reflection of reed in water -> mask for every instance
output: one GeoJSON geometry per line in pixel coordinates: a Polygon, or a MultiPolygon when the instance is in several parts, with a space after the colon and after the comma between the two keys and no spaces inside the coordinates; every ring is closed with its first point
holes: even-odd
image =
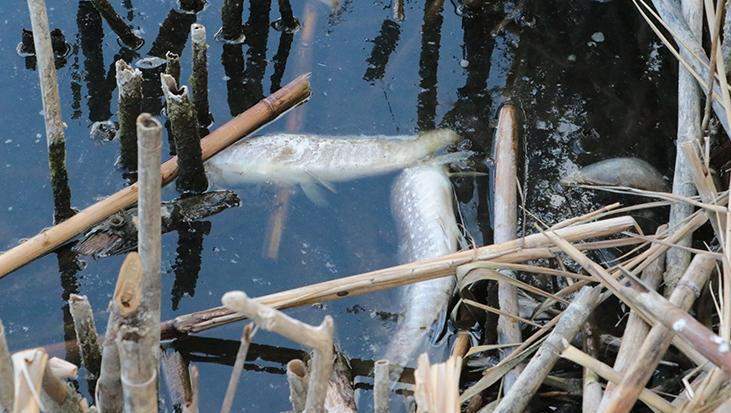
{"type": "Polygon", "coordinates": [[[222,52],[221,61],[226,76],[227,100],[231,116],[235,116],[241,113],[245,110],[245,103],[243,87],[244,73],[244,65],[243,48],[241,44],[224,44],[222,52]]]}
{"type": "Polygon", "coordinates": [[[246,24],[246,37],[245,44],[249,46],[247,51],[246,64],[244,71],[244,86],[245,108],[247,109],[255,104],[264,97],[263,90],[263,80],[267,62],[266,57],[270,18],[271,0],[251,0],[249,17],[246,24]]]}
{"type": "Polygon", "coordinates": [[[382,24],[379,34],[373,41],[373,47],[370,56],[367,60],[368,66],[364,75],[363,79],[370,82],[382,79],[385,73],[385,69],[388,63],[390,57],[397,47],[400,35],[400,26],[396,23],[389,19],[385,19],[382,24]]]}
{"type": "Polygon", "coordinates": [[[294,34],[284,30],[280,34],[278,48],[273,60],[274,68],[270,81],[270,93],[272,93],[280,88],[282,79],[286,69],[287,62],[290,52],[294,34]]]}
{"type": "Polygon", "coordinates": [[[418,130],[422,131],[434,129],[437,103],[437,74],[441,36],[441,29],[443,21],[442,13],[444,1],[440,0],[425,1],[425,8],[422,28],[421,49],[419,65],[420,87],[417,109],[417,124],[418,130]]]}
{"type": "Polygon", "coordinates": [[[196,21],[196,15],[194,14],[180,12],[172,8],[160,26],[158,35],[151,45],[148,55],[165,59],[168,51],[180,55],[185,47],[190,30],[190,25],[196,21]]]}
{"type": "Polygon", "coordinates": [[[90,1],[83,0],[79,2],[76,22],[77,21],[79,40],[84,59],[83,63],[84,67],[83,73],[87,91],[87,104],[89,112],[89,122],[107,121],[111,115],[110,105],[114,80],[108,81],[105,73],[103,47],[104,35],[101,17],[90,1]]]}
{"type": "Polygon", "coordinates": [[[202,221],[198,222],[184,223],[178,231],[177,256],[172,267],[175,275],[175,279],[172,288],[172,309],[177,310],[181,299],[183,295],[194,296],[198,277],[201,267],[201,254],[203,250],[203,243],[204,237],[210,233],[211,225],[210,221],[202,221]]]}

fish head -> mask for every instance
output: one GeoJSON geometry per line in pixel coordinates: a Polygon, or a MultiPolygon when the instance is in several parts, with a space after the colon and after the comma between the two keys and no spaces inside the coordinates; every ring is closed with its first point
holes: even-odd
{"type": "Polygon", "coordinates": [[[436,129],[421,133],[417,139],[424,147],[429,154],[437,151],[457,142],[462,138],[454,131],[450,129],[436,129]]]}

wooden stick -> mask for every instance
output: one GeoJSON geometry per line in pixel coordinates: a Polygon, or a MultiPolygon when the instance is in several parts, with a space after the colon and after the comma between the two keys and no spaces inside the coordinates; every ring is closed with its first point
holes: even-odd
{"type": "MultiPolygon", "coordinates": [[[[678,83],[678,124],[677,128],[676,155],[672,193],[679,196],[691,197],[696,195],[696,190],[693,184],[691,167],[687,158],[681,149],[682,144],[696,140],[701,134],[700,127],[701,123],[700,94],[698,84],[692,75],[679,64],[678,83]]],[[[679,248],[673,248],[667,252],[667,270],[664,276],[665,286],[665,295],[669,296],[690,263],[691,256],[690,252],[679,248]]],[[[682,13],[693,35],[699,37],[702,32],[703,13],[702,2],[694,0],[681,0],[682,13]]],[[[668,226],[673,229],[693,213],[694,207],[687,203],[680,202],[671,204],[668,226]]],[[[677,242],[681,246],[689,247],[692,242],[692,233],[677,242]]],[[[686,59],[693,59],[687,50],[681,50],[681,56],[686,59]]]]}
{"type": "Polygon", "coordinates": [[[15,386],[13,412],[18,413],[38,413],[42,408],[40,399],[42,382],[48,357],[47,353],[42,349],[32,349],[14,353],[12,356],[15,386]]]}
{"type": "Polygon", "coordinates": [[[459,390],[459,381],[462,359],[455,357],[450,357],[445,363],[430,364],[427,353],[422,353],[417,362],[417,368],[415,372],[415,385],[414,396],[417,407],[417,413],[429,413],[433,412],[448,413],[460,413],[459,390]]]}
{"type": "Polygon", "coordinates": [[[117,116],[119,124],[118,134],[120,145],[120,164],[130,172],[137,172],[137,118],[141,114],[142,96],[142,73],[139,69],[130,67],[124,60],[120,59],[115,63],[116,73],[116,81],[118,92],[118,109],[117,116]]]}
{"type": "Polygon", "coordinates": [[[97,335],[92,308],[86,296],[74,294],[71,294],[68,301],[71,315],[73,319],[74,325],[83,364],[92,379],[99,377],[101,361],[101,349],[97,335]]]}
{"type": "Polygon", "coordinates": [[[289,398],[293,408],[293,413],[300,413],[304,411],[305,407],[308,382],[307,380],[308,372],[305,364],[302,360],[294,359],[287,363],[286,375],[290,390],[289,398]]]}
{"type": "MultiPolygon", "coordinates": [[[[585,368],[593,370],[602,378],[613,383],[618,383],[622,377],[620,373],[616,370],[576,348],[570,345],[566,342],[561,357],[580,365],[585,368]]],[[[655,393],[643,388],[640,394],[640,399],[649,406],[654,408],[664,413],[669,413],[675,411],[674,407],[664,399],[655,393]]]]}
{"type": "Polygon", "coordinates": [[[65,125],[61,115],[61,108],[55,64],[55,60],[51,42],[48,18],[45,4],[45,0],[28,0],[39,79],[45,124],[48,151],[50,175],[54,202],[54,221],[58,223],[70,218],[74,213],[71,207],[71,196],[67,177],[64,129],[65,125]]]}
{"type": "Polygon", "coordinates": [[[584,287],[564,312],[553,330],[549,335],[520,375],[512,387],[496,407],[493,413],[503,413],[512,412],[519,413],[524,411],[528,403],[558,359],[563,348],[563,340],[569,341],[574,337],[598,303],[600,297],[601,287],[584,287]]]}
{"type": "Polygon", "coordinates": [[[191,88],[192,100],[196,113],[198,124],[201,128],[206,128],[211,122],[208,98],[208,67],[206,33],[206,28],[201,24],[195,23],[190,26],[190,31],[192,47],[192,71],[189,82],[191,88]]]}
{"type": "MultiPolygon", "coordinates": [[[[517,235],[517,161],[518,131],[516,109],[511,105],[505,105],[500,109],[493,152],[495,161],[494,180],[494,243],[500,243],[515,239],[517,235]]],[[[498,344],[505,344],[522,342],[519,323],[512,317],[500,314],[497,326],[498,344]]],[[[519,309],[516,286],[503,281],[498,281],[498,300],[500,309],[509,315],[519,315],[519,309]]],[[[507,392],[518,377],[523,366],[519,364],[503,378],[503,388],[507,392]]],[[[511,349],[503,349],[500,353],[501,360],[510,353],[511,349]]],[[[515,278],[514,274],[508,270],[501,273],[507,277],[515,278]]]]}
{"type": "Polygon", "coordinates": [[[96,407],[100,413],[117,413],[122,411],[123,405],[122,385],[120,377],[120,360],[116,341],[120,322],[125,318],[130,317],[137,312],[142,298],[142,266],[139,256],[135,251],[127,255],[120,269],[113,296],[108,308],[109,317],[103,345],[100,376],[95,391],[96,407]]]}
{"type": "MultiPolygon", "coordinates": [[[[623,375],[627,368],[636,358],[636,351],[643,343],[651,327],[634,311],[630,311],[616,358],[613,369],[623,375]]],[[[642,272],[642,281],[650,288],[656,289],[662,280],[665,266],[665,258],[663,254],[642,272]]],[[[615,384],[611,382],[607,384],[605,392],[599,407],[596,411],[601,411],[606,405],[614,390],[615,384]]],[[[664,232],[667,228],[666,224],[657,228],[657,234],[664,232]]]]}
{"type": "Polygon", "coordinates": [[[248,297],[241,291],[232,291],[225,294],[222,298],[222,302],[228,309],[242,313],[253,320],[258,326],[309,347],[314,350],[310,371],[305,412],[322,412],[333,364],[333,322],[331,316],[326,316],[320,326],[314,327],[294,319],[281,312],[266,306],[248,297]]]}
{"type": "MultiPolygon", "coordinates": [[[[603,411],[616,413],[629,412],[637,399],[641,390],[649,380],[671,343],[674,333],[663,325],[654,325],[639,349],[635,351],[631,361],[624,371],[622,380],[608,398],[603,411]]],[[[715,265],[715,260],[707,255],[696,255],[674,290],[669,302],[687,311],[691,306],[707,281],[715,265]]]]}
{"type": "MultiPolygon", "coordinates": [[[[502,243],[459,252],[442,257],[410,263],[316,284],[257,298],[257,302],[280,309],[339,299],[343,297],[358,295],[435,278],[454,275],[456,268],[464,264],[480,260],[515,262],[539,258],[547,258],[554,255],[549,249],[542,249],[550,242],[544,234],[534,234],[523,238],[502,243]]],[[[201,331],[243,319],[243,315],[235,313],[222,306],[181,316],[162,324],[162,338],[167,339],[177,336],[201,331]]],[[[600,221],[563,228],[555,232],[572,241],[606,236],[635,227],[636,223],[631,217],[618,217],[600,221]]]]}
{"type": "Polygon", "coordinates": [[[5,335],[5,330],[2,322],[0,319],[0,411],[11,412],[13,408],[14,391],[13,366],[5,335]]]}
{"type": "Polygon", "coordinates": [[[224,399],[220,412],[223,413],[229,413],[232,406],[239,380],[241,376],[251,340],[253,328],[253,324],[247,324],[243,330],[239,348],[236,357],[234,366],[231,373],[224,399]]]}
{"type": "Polygon", "coordinates": [[[137,49],[142,46],[144,40],[134,32],[130,26],[123,20],[110,4],[108,0],[91,0],[93,5],[107,22],[111,28],[125,45],[133,49],[137,49]]]}
{"type": "Polygon", "coordinates": [[[374,384],[373,388],[374,408],[374,413],[389,413],[390,409],[390,391],[389,368],[389,360],[384,359],[374,362],[374,384]]]}
{"type": "MultiPolygon", "coordinates": [[[[134,184],[85,209],[67,220],[44,231],[0,255],[0,278],[35,259],[48,253],[109,216],[136,203],[138,186],[134,184]]],[[[300,76],[278,91],[261,101],[205,137],[201,142],[202,158],[206,160],[245,136],[253,132],[308,98],[310,94],[309,73],[300,76]]],[[[160,165],[161,182],[164,185],[172,181],[178,174],[177,156],[160,165]]]]}

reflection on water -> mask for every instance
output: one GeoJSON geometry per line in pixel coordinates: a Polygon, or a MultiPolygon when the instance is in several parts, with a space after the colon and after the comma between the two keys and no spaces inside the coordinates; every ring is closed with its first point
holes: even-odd
{"type": "MultiPolygon", "coordinates": [[[[229,45],[209,37],[209,91],[211,110],[219,126],[302,72],[312,71],[313,99],[265,129],[268,133],[292,129],[315,133],[344,134],[406,133],[438,127],[453,127],[465,140],[454,149],[471,149],[479,152],[470,168],[487,174],[495,117],[503,102],[511,102],[521,110],[523,146],[522,185],[525,208],[549,224],[604,204],[607,197],[580,190],[566,190],[557,184],[561,174],[602,158],[633,154],[668,172],[674,158],[669,139],[675,130],[675,64],[633,10],[620,2],[524,2],[523,12],[511,2],[470,1],[456,8],[442,0],[406,1],[406,21],[392,22],[390,4],[344,0],[334,14],[320,1],[293,2],[293,11],[303,27],[295,33],[271,28],[279,10],[268,0],[245,1],[245,43],[229,45]]],[[[266,186],[242,188],[243,208],[177,229],[177,236],[163,236],[163,318],[219,305],[222,292],[242,288],[253,297],[394,264],[398,246],[388,201],[393,175],[339,184],[324,207],[314,206],[297,191],[288,201],[287,224],[282,235],[279,260],[265,260],[260,255],[277,190],[266,186]]],[[[52,22],[72,41],[68,65],[58,69],[67,134],[69,177],[76,207],[85,207],[127,184],[113,165],[118,152],[117,142],[101,145],[86,138],[90,123],[109,120],[116,110],[114,61],[139,62],[141,57],[164,59],[167,51],[180,54],[183,84],[190,74],[189,27],[196,20],[213,33],[221,26],[220,3],[212,2],[198,14],[180,12],[176,0],[122,3],[123,17],[140,27],[150,51],[141,55],[120,45],[88,0],[80,0],[76,10],[60,0],[47,0],[52,22]]],[[[0,241],[4,248],[50,224],[50,191],[43,187],[48,178],[37,77],[14,52],[25,18],[0,26],[0,50],[11,64],[0,67],[0,81],[5,89],[0,108],[8,114],[0,141],[0,176],[5,196],[0,198],[0,241]]],[[[103,328],[121,257],[91,261],[83,268],[67,247],[0,280],[0,311],[13,349],[63,342],[69,361],[79,361],[65,299],[72,293],[87,294],[95,310],[97,326],[103,328]]],[[[326,313],[335,316],[337,339],[346,355],[363,363],[356,374],[367,376],[368,361],[380,356],[394,326],[393,320],[378,315],[401,311],[394,291],[290,310],[299,319],[317,324],[326,313]]],[[[282,338],[259,333],[236,399],[236,409],[282,411],[289,407],[286,398],[286,381],[280,375],[287,360],[305,355],[282,338]]],[[[201,411],[218,409],[240,334],[240,324],[209,331],[210,337],[189,338],[172,344],[190,361],[201,364],[201,411]]],[[[475,245],[492,242],[489,178],[485,175],[453,177],[462,225],[475,245]]],[[[165,118],[159,76],[165,65],[143,67],[143,110],[165,118]]],[[[24,3],[2,1],[0,9],[5,15],[27,16],[24,3]]],[[[470,292],[494,302],[495,292],[489,284],[470,292]]],[[[480,314],[466,314],[457,320],[469,328],[480,314]]],[[[485,339],[494,341],[494,320],[488,317],[485,339]]],[[[364,392],[362,409],[368,409],[369,392],[364,392]]],[[[81,389],[90,397],[89,384],[81,382],[81,389]]],[[[164,190],[166,200],[174,196],[173,189],[164,190]]]]}

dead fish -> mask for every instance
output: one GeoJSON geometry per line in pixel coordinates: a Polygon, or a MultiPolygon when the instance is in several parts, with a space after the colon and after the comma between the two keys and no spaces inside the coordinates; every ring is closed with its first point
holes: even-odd
{"type": "MultiPolygon", "coordinates": [[[[391,197],[391,207],[396,221],[399,240],[399,263],[408,263],[424,259],[437,257],[456,252],[461,234],[456,222],[453,206],[453,190],[445,167],[438,165],[424,165],[405,169],[397,178],[392,188],[391,197]]],[[[455,286],[455,277],[444,277],[414,284],[403,289],[404,316],[399,321],[384,357],[392,363],[404,368],[410,362],[427,337],[431,327],[446,308],[455,286]]],[[[397,369],[391,377],[396,378],[401,371],[397,369]]]]}
{"type": "MultiPolygon", "coordinates": [[[[301,186],[308,197],[317,203],[323,198],[319,191],[320,185],[334,191],[331,183],[344,181],[396,171],[434,157],[435,152],[459,140],[459,136],[452,130],[442,129],[423,133],[417,136],[323,136],[299,134],[272,134],[242,141],[223,151],[205,163],[209,182],[222,186],[249,183],[269,183],[281,186],[301,186]]],[[[440,156],[434,162],[447,162],[465,157],[465,152],[440,156]]]]}
{"type": "MultiPolygon", "coordinates": [[[[120,254],[131,251],[137,247],[137,207],[118,212],[87,232],[83,237],[73,248],[74,252],[96,258],[120,254]]],[[[228,208],[240,205],[240,200],[234,191],[212,191],[198,195],[186,197],[169,202],[163,202],[161,206],[161,228],[163,233],[173,230],[183,223],[196,221],[218,213],[228,208]]]]}
{"type": "Polygon", "coordinates": [[[669,188],[665,179],[659,171],[651,165],[645,161],[637,158],[613,158],[594,163],[584,167],[572,174],[561,179],[561,184],[566,185],[574,185],[585,184],[594,185],[625,186],[645,190],[660,192],[667,192],[669,188]]]}

